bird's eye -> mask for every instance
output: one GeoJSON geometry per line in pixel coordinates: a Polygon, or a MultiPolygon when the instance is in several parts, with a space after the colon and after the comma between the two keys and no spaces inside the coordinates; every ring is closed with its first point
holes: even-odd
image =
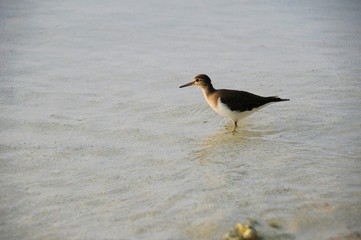
{"type": "Polygon", "coordinates": [[[199,79],[194,80],[197,82],[199,82],[199,79]]]}

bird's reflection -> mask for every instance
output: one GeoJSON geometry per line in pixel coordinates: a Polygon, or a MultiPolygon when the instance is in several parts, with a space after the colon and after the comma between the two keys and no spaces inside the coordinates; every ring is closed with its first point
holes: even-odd
{"type": "Polygon", "coordinates": [[[273,132],[258,130],[252,130],[252,126],[248,124],[240,125],[237,131],[232,131],[234,127],[228,124],[224,127],[218,130],[217,133],[207,136],[204,139],[199,145],[198,149],[194,150],[194,158],[202,164],[212,163],[217,164],[221,164],[227,159],[241,158],[244,151],[249,151],[257,147],[264,140],[264,136],[271,134],[273,132]]]}

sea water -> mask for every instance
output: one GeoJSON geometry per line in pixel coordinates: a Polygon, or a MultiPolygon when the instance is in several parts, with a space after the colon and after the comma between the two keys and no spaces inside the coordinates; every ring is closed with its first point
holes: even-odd
{"type": "Polygon", "coordinates": [[[361,227],[361,3],[357,1],[227,1],[82,1],[0,1],[0,239],[219,239],[237,223],[252,223],[260,235],[267,239],[335,239],[349,236],[359,239],[361,227]],[[264,96],[278,95],[291,101],[270,105],[241,122],[236,133],[232,133],[232,122],[221,118],[209,108],[199,88],[177,88],[190,81],[198,73],[208,74],[216,88],[240,89],[264,96]]]}

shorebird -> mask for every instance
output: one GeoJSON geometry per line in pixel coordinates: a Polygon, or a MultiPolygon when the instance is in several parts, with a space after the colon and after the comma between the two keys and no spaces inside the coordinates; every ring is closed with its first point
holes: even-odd
{"type": "Polygon", "coordinates": [[[261,109],[271,103],[285,101],[289,101],[289,99],[282,99],[276,96],[265,97],[257,95],[244,91],[221,89],[218,90],[213,87],[211,80],[206,74],[200,74],[195,76],[192,82],[185,84],[179,87],[181,88],[189,86],[197,86],[201,88],[203,92],[205,98],[210,107],[217,113],[221,116],[227,118],[231,119],[234,123],[234,127],[233,132],[237,128],[237,124],[240,120],[261,109]]]}

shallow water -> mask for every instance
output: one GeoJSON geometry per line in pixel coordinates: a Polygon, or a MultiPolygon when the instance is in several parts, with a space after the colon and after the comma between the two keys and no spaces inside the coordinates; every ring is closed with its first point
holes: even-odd
{"type": "Polygon", "coordinates": [[[255,227],[265,239],[331,239],[361,232],[361,76],[361,3],[357,1],[304,1],[300,2],[276,1],[233,1],[226,4],[222,1],[184,1],[170,3],[166,1],[76,1],[1,1],[0,6],[0,109],[0,239],[219,239],[238,222],[256,221],[255,227]],[[198,73],[208,73],[216,88],[240,89],[263,95],[278,95],[292,101],[270,105],[243,121],[235,134],[231,132],[232,124],[218,116],[208,107],[199,89],[177,87],[188,82],[198,73]]]}

